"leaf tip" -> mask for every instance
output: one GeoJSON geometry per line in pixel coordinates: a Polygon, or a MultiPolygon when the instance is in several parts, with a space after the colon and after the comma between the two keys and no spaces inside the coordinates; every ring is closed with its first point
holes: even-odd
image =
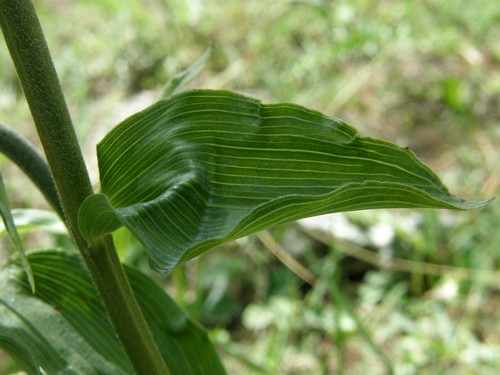
{"type": "Polygon", "coordinates": [[[480,210],[485,208],[491,204],[497,197],[492,197],[486,200],[478,201],[467,201],[452,195],[451,195],[445,200],[457,209],[464,210],[480,210]]]}

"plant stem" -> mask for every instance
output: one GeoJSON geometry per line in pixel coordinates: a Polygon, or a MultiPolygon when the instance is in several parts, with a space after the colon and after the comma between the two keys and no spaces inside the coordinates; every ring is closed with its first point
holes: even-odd
{"type": "Polygon", "coordinates": [[[60,202],[50,170],[46,162],[38,153],[22,136],[0,123],[0,152],[4,154],[18,166],[32,181],[38,188],[52,207],[64,222],[65,219],[60,202]]]}
{"type": "Polygon", "coordinates": [[[98,285],[105,285],[106,287],[100,290],[101,298],[107,307],[107,312],[110,317],[122,343],[125,348],[133,366],[138,374],[168,375],[170,373],[153,338],[133,293],[118,257],[111,236],[102,237],[91,246],[90,259],[93,269],[92,275],[94,283],[98,285]],[[143,339],[147,332],[149,340],[143,339]],[[143,341],[138,342],[139,338],[143,341]]]}
{"type": "Polygon", "coordinates": [[[169,372],[138,305],[110,238],[103,238],[89,247],[78,229],[78,209],[85,198],[93,193],[88,174],[62,91],[34,6],[30,0],[0,0],[0,24],[41,140],[57,189],[69,229],[81,253],[115,329],[137,373],[148,375],[152,374],[165,375],[169,372]]]}

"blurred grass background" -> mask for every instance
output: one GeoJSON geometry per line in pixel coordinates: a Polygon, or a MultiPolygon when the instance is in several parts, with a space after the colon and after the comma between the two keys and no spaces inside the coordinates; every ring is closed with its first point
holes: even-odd
{"type": "MultiPolygon", "coordinates": [[[[440,175],[453,193],[465,199],[484,199],[500,193],[500,2],[489,0],[370,1],[366,0],[309,1],[159,0],[36,0],[36,6],[49,43],[96,189],[98,185],[94,145],[119,121],[157,100],[165,83],[190,65],[212,45],[213,51],[202,72],[187,87],[235,90],[271,102],[293,102],[342,118],[358,128],[361,134],[383,138],[411,148],[440,175]]],[[[496,202],[481,212],[416,211],[402,210],[349,213],[284,226],[228,244],[182,266],[170,279],[154,275],[189,313],[208,327],[221,352],[230,374],[386,374],[392,369],[397,374],[496,374],[500,365],[500,207],[496,202]],[[299,264],[279,259],[289,253],[299,264]]],[[[0,49],[0,121],[11,126],[38,145],[29,113],[4,43],[0,49]]],[[[14,208],[47,208],[40,195],[6,158],[0,157],[0,164],[14,208]]],[[[147,260],[137,243],[123,230],[115,236],[124,260],[147,271],[147,260]]],[[[30,248],[61,245],[61,235],[34,233],[24,238],[30,248]]],[[[12,374],[19,369],[6,355],[0,353],[0,374],[12,374]]],[[[3,264],[12,250],[7,240],[2,239],[0,257],[3,264]]]]}

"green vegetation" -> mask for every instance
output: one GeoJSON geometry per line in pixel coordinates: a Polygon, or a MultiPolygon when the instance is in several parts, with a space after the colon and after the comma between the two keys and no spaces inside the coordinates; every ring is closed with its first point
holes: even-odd
{"type": "MultiPolygon", "coordinates": [[[[232,90],[263,99],[263,103],[294,102],[363,126],[359,133],[388,139],[410,148],[439,174],[452,193],[465,198],[487,198],[499,194],[500,51],[498,46],[500,5],[493,1],[399,2],[335,1],[226,2],[109,0],[64,2],[42,1],[36,4],[94,185],[98,187],[95,147],[117,122],[158,100],[166,83],[212,47],[211,55],[187,87],[232,90]]],[[[494,374],[500,364],[499,306],[500,214],[497,203],[481,211],[377,211],[336,214],[332,222],[315,220],[286,225],[232,242],[178,267],[170,277],[152,275],[193,318],[203,323],[220,352],[228,373],[267,374],[387,373],[391,367],[396,374],[494,374]]],[[[0,122],[11,125],[38,147],[31,119],[6,48],[0,48],[0,122]]],[[[55,217],[39,211],[14,210],[14,217],[26,249],[68,247],[68,240],[55,217]]],[[[37,189],[27,189],[29,181],[2,156],[0,162],[11,207],[48,209],[37,189]]],[[[124,228],[113,234],[121,260],[151,275],[145,250],[124,228]]],[[[10,374],[20,370],[5,354],[0,354],[0,373],[10,374]]],[[[7,237],[1,239],[2,263],[6,262],[12,250],[7,237]]]]}

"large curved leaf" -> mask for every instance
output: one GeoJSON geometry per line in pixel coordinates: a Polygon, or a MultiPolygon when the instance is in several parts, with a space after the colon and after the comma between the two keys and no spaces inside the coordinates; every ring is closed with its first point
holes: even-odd
{"type": "MultiPolygon", "coordinates": [[[[48,374],[97,374],[110,375],[135,374],[124,351],[118,341],[104,311],[79,255],[55,251],[39,251],[28,255],[37,287],[36,296],[32,295],[19,262],[11,262],[0,271],[0,347],[9,353],[30,374],[39,374],[41,369],[48,374]]],[[[226,374],[211,343],[203,329],[189,319],[175,303],[151,280],[139,272],[126,268],[127,275],[148,323],[172,374],[226,374]]]]}
{"type": "Polygon", "coordinates": [[[149,251],[154,265],[159,269],[168,272],[179,262],[193,257],[220,243],[284,222],[325,213],[376,208],[409,207],[427,207],[461,209],[478,208],[488,203],[465,202],[450,195],[436,175],[409,150],[376,139],[360,137],[355,130],[340,120],[291,104],[263,105],[257,100],[229,92],[201,90],[183,93],[159,102],[119,124],[98,144],[98,157],[102,194],[89,197],[80,210],[80,227],[88,241],[124,225],[139,237],[149,251]]]}

